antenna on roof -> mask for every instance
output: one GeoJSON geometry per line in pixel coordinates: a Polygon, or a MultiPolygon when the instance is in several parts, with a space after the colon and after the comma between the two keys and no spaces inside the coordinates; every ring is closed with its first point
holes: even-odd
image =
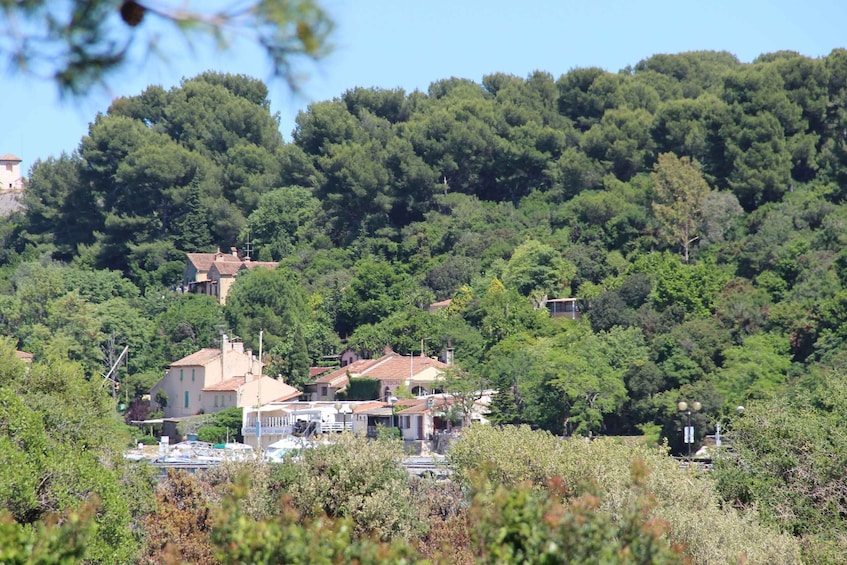
{"type": "Polygon", "coordinates": [[[251,261],[252,245],[251,246],[250,235],[250,231],[248,230],[247,240],[245,245],[244,252],[245,256],[244,260],[247,261],[251,261]]]}

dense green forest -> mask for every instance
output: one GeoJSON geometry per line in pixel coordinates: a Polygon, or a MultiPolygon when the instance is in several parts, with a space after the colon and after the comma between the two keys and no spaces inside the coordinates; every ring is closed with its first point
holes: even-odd
{"type": "Polygon", "coordinates": [[[744,465],[727,467],[719,482],[723,497],[739,507],[761,505],[764,516],[794,535],[816,534],[822,525],[842,532],[845,508],[842,399],[847,288],[847,50],[814,60],[792,52],[770,53],[744,64],[725,51],[655,55],[617,73],[591,68],[574,69],[558,78],[539,71],[525,78],[493,73],[476,82],[452,77],[432,84],[427,92],[354,88],[299,115],[291,144],[284,142],[264,84],[248,77],[203,73],[168,91],[154,85],[137,96],[116,100],[105,114],[96,117],[75,153],[36,162],[27,178],[23,210],[3,220],[0,277],[0,330],[41,362],[74,362],[89,379],[98,381],[125,344],[131,348],[120,391],[130,402],[147,392],[169,362],[214,342],[223,327],[257,349],[258,331],[263,328],[271,369],[296,386],[306,382],[309,367],[345,345],[363,353],[379,353],[386,344],[403,353],[454,349],[457,366],[495,390],[491,418],[497,424],[524,424],[559,435],[644,435],[682,452],[680,400],[703,404],[693,417],[698,442],[720,422],[734,434],[744,465]],[[179,293],[186,253],[248,246],[256,259],[281,261],[280,268],[241,275],[225,308],[206,297],[179,293]],[[563,296],[581,299],[581,320],[551,318],[543,303],[563,296]],[[427,305],[449,297],[450,307],[430,315],[427,305]],[[800,477],[816,476],[814,493],[800,477]]]}
{"type": "Polygon", "coordinates": [[[129,386],[132,397],[145,392],[168,362],[212,342],[223,325],[252,344],[263,327],[276,372],[301,385],[308,366],[339,350],[341,337],[360,352],[379,352],[387,343],[398,351],[455,349],[458,365],[500,390],[494,418],[502,422],[526,423],[556,432],[631,434],[662,425],[674,445],[676,400],[697,398],[703,405],[702,424],[732,415],[736,406],[778,390],[809,371],[828,371],[842,364],[844,206],[847,50],[818,60],[780,51],[744,65],[725,51],[656,55],[618,73],[578,68],[556,79],[540,71],[524,79],[495,73],[475,82],[452,78],[433,83],[427,93],[354,88],[299,115],[292,143],[284,143],[261,81],[206,72],[169,91],[154,86],[135,97],[120,99],[94,120],[75,153],[35,163],[28,178],[24,211],[4,223],[2,329],[39,358],[66,353],[96,376],[124,343],[130,345],[129,386]],[[249,240],[256,259],[282,261],[280,270],[242,277],[227,308],[177,293],[187,252],[245,247],[249,240]],[[547,298],[579,297],[587,314],[581,324],[550,319],[542,305],[547,298]],[[442,315],[428,315],[426,305],[450,297],[454,302],[442,315]]]}

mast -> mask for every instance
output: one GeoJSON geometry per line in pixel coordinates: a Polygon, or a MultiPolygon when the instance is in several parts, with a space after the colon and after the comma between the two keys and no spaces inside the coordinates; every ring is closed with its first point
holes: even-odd
{"type": "Polygon", "coordinates": [[[261,419],[261,408],[262,404],[261,397],[261,385],[263,374],[262,354],[263,338],[263,330],[260,330],[259,337],[259,371],[257,387],[257,446],[260,451],[262,450],[261,435],[262,430],[261,419]]]}

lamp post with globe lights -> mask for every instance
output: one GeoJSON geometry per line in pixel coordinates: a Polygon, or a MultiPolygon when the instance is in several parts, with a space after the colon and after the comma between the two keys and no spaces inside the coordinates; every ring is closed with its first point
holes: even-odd
{"type": "Polygon", "coordinates": [[[335,405],[336,412],[342,414],[343,419],[342,424],[342,432],[347,431],[346,421],[347,415],[352,413],[352,409],[348,403],[343,403],[337,402],[335,405]]]}
{"type": "Polygon", "coordinates": [[[692,402],[690,406],[686,401],[679,401],[677,405],[679,411],[685,413],[687,417],[687,423],[684,429],[684,441],[688,446],[687,450],[688,454],[688,458],[690,461],[692,454],[692,445],[695,441],[695,437],[694,428],[691,422],[691,417],[692,411],[697,412],[702,408],[701,402],[697,401],[692,402]]]}
{"type": "Polygon", "coordinates": [[[395,419],[394,408],[397,402],[397,397],[392,395],[388,398],[388,402],[390,406],[391,410],[391,438],[394,439],[395,427],[395,419]]]}

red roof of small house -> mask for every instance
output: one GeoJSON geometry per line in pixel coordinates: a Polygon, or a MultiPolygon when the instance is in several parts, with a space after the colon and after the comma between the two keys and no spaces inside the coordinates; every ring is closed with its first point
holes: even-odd
{"type": "Polygon", "coordinates": [[[16,350],[15,354],[17,358],[26,362],[30,362],[34,359],[34,354],[18,350],[16,350]]]}
{"type": "Polygon", "coordinates": [[[21,162],[22,160],[18,157],[12,154],[6,154],[0,157],[0,161],[6,161],[21,162]]]}
{"type": "Polygon", "coordinates": [[[449,366],[437,360],[422,356],[408,358],[393,352],[379,359],[377,363],[363,371],[359,375],[382,380],[388,380],[402,378],[412,378],[430,367],[444,370],[449,366]]]}
{"type": "MultiPolygon", "coordinates": [[[[426,408],[426,402],[424,399],[410,398],[398,398],[395,404],[399,409],[397,413],[404,413],[408,410],[413,410],[419,407],[426,408]]],[[[390,402],[386,404],[390,406],[390,402]]]]}
{"type": "Polygon", "coordinates": [[[411,357],[406,357],[389,350],[387,354],[377,359],[364,359],[358,360],[322,376],[315,381],[316,384],[325,384],[331,386],[338,386],[350,377],[361,377],[382,380],[393,380],[409,378],[419,374],[428,368],[432,367],[443,370],[449,367],[446,364],[434,359],[425,356],[411,357]]]}
{"type": "Polygon", "coordinates": [[[431,313],[442,309],[448,307],[451,303],[451,299],[444,300],[432,303],[429,305],[428,310],[431,313]]]}
{"type": "Polygon", "coordinates": [[[324,385],[337,388],[341,388],[345,386],[349,383],[349,377],[347,371],[336,370],[315,380],[313,384],[320,385],[324,385]]]}
{"type": "Polygon", "coordinates": [[[202,389],[204,392],[221,391],[237,391],[245,382],[245,377],[235,377],[207,386],[202,389]]]}
{"type": "Polygon", "coordinates": [[[323,375],[319,378],[315,380],[315,384],[324,384],[330,386],[341,386],[349,381],[349,375],[356,376],[360,376],[366,369],[379,361],[370,359],[359,359],[343,367],[336,369],[329,373],[323,375]]]}
{"type": "Polygon", "coordinates": [[[221,252],[215,253],[186,253],[189,262],[199,271],[209,271],[212,265],[217,261],[223,261],[239,263],[242,261],[237,257],[231,254],[228,254],[221,252]]]}
{"type": "Polygon", "coordinates": [[[353,406],[353,413],[366,412],[371,409],[383,407],[385,403],[381,401],[375,401],[359,404],[353,406]]]}
{"type": "Polygon", "coordinates": [[[311,380],[329,371],[333,370],[333,367],[309,367],[309,376],[311,380]]]}
{"type": "Polygon", "coordinates": [[[210,269],[210,272],[214,270],[218,272],[222,276],[235,276],[242,267],[242,263],[238,261],[222,260],[215,261],[210,269]]]}
{"type": "Polygon", "coordinates": [[[275,269],[278,265],[278,262],[266,261],[253,261],[247,260],[242,262],[238,270],[245,269],[252,269],[258,267],[271,269],[275,269]]]}
{"type": "Polygon", "coordinates": [[[399,411],[398,414],[408,415],[413,414],[423,414],[435,409],[444,409],[442,408],[453,404],[453,399],[448,397],[431,397],[433,401],[430,407],[427,406],[427,399],[416,399],[417,403],[414,405],[399,411]]]}
{"type": "Polygon", "coordinates": [[[216,348],[204,348],[183,358],[172,363],[169,367],[190,366],[203,366],[216,359],[221,355],[221,350],[216,348]]]}

